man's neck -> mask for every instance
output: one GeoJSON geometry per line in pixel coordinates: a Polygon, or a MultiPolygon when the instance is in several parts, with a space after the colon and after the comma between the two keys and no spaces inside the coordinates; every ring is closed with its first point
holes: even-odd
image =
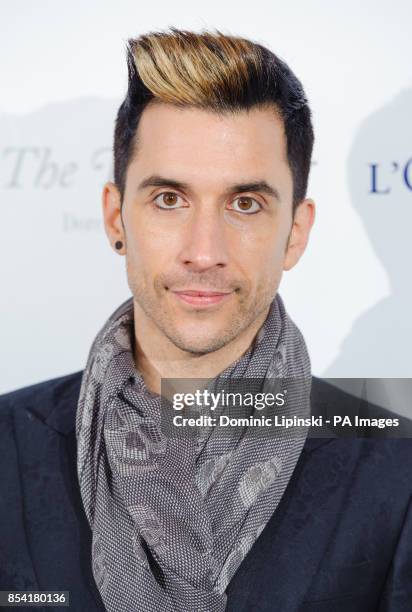
{"type": "Polygon", "coordinates": [[[205,379],[214,378],[246,353],[264,322],[267,316],[268,312],[263,313],[245,330],[229,343],[218,350],[206,354],[194,355],[176,347],[163,333],[143,312],[135,303],[134,310],[135,320],[139,322],[135,326],[135,363],[144,380],[146,387],[154,393],[161,394],[161,378],[192,379],[205,379]]]}

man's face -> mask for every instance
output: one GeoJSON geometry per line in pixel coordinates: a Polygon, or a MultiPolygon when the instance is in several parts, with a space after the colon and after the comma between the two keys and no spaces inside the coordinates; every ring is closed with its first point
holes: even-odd
{"type": "Polygon", "coordinates": [[[207,111],[189,108],[182,109],[163,103],[155,103],[145,108],[138,129],[138,148],[128,168],[122,210],[128,281],[137,309],[177,347],[194,355],[215,351],[229,343],[267,311],[277,291],[283,270],[294,265],[287,250],[288,239],[292,226],[292,177],[286,156],[286,141],[282,121],[273,109],[258,109],[220,116],[207,111]],[[225,293],[219,297],[188,297],[185,292],[225,293]]]}

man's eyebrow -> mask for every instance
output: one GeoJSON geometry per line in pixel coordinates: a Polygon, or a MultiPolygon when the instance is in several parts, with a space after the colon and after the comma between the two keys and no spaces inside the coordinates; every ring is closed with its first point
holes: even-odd
{"type": "MultiPolygon", "coordinates": [[[[264,193],[280,201],[279,191],[264,180],[259,180],[257,181],[233,184],[224,191],[226,195],[239,192],[249,192],[254,191],[264,193]]],[[[170,187],[189,192],[191,191],[189,184],[184,182],[158,175],[151,175],[142,181],[138,186],[138,190],[142,190],[148,187],[170,187]]]]}
{"type": "Polygon", "coordinates": [[[276,188],[270,185],[264,180],[259,180],[259,181],[243,183],[235,184],[230,188],[228,190],[229,193],[236,192],[249,192],[254,191],[264,193],[275,198],[280,202],[280,197],[279,192],[276,188]]]}
{"type": "Polygon", "coordinates": [[[191,189],[187,183],[164,177],[157,175],[151,175],[142,181],[138,186],[138,190],[142,190],[146,188],[151,186],[156,187],[174,187],[174,188],[188,191],[191,189]]]}

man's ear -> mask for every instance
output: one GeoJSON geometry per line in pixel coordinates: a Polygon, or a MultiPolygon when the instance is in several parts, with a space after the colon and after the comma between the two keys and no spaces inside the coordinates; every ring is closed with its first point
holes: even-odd
{"type": "Polygon", "coordinates": [[[309,199],[304,199],[296,207],[284,259],[283,269],[286,271],[294,267],[299,260],[306,248],[308,242],[310,231],[314,222],[315,216],[315,204],[313,200],[309,199]]]}
{"type": "Polygon", "coordinates": [[[125,235],[121,215],[121,199],[120,192],[116,185],[112,182],[106,182],[103,188],[102,197],[103,219],[106,234],[113,249],[120,254],[125,254],[125,235]],[[118,241],[122,242],[122,248],[116,248],[115,245],[118,241]]]}

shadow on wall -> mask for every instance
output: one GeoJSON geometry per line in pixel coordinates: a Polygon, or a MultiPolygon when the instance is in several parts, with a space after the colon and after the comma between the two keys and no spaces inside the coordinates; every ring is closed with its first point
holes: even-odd
{"type": "MultiPolygon", "coordinates": [[[[391,293],[359,316],[342,345],[336,359],[323,374],[324,377],[370,377],[401,378],[412,377],[412,277],[411,273],[412,245],[412,90],[405,90],[384,107],[371,115],[362,123],[351,148],[347,166],[349,188],[353,205],[360,217],[376,254],[387,273],[391,293]]],[[[348,235],[348,249],[352,243],[348,235]]],[[[350,287],[350,269],[347,280],[350,287]]]]}

